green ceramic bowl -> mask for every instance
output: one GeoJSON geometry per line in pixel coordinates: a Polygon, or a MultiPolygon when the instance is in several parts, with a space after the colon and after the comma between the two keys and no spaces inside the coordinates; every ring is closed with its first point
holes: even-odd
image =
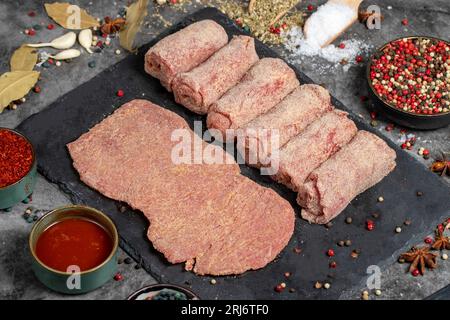
{"type": "Polygon", "coordinates": [[[29,246],[32,257],[32,268],[37,278],[45,285],[49,288],[60,293],[71,294],[82,294],[93,290],[101,286],[113,278],[117,271],[117,255],[119,239],[118,232],[112,220],[103,213],[95,209],[88,207],[76,205],[72,205],[59,208],[49,212],[43,216],[36,222],[31,231],[29,238],[29,246]],[[35,250],[37,241],[40,235],[51,226],[63,220],[72,218],[80,218],[87,219],[100,225],[109,233],[113,242],[113,248],[110,254],[105,261],[96,267],[89,270],[83,271],[75,276],[79,276],[79,287],[72,285],[76,282],[72,273],[58,271],[47,266],[37,257],[35,250]]]}
{"type": "Polygon", "coordinates": [[[24,136],[18,132],[14,130],[6,128],[0,128],[0,130],[4,130],[12,132],[17,135],[25,139],[30,145],[32,149],[33,155],[33,163],[28,173],[22,178],[16,182],[7,186],[0,188],[0,209],[7,209],[12,207],[16,204],[28,198],[33,192],[35,185],[36,181],[36,177],[37,163],[34,149],[30,141],[24,136]]]}

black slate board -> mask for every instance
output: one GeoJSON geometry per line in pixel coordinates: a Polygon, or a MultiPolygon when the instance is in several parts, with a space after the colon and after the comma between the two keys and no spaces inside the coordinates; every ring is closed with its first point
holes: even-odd
{"type": "MultiPolygon", "coordinates": [[[[121,246],[138,261],[142,261],[144,268],[159,281],[191,286],[203,299],[297,299],[338,298],[343,291],[364,284],[367,275],[366,270],[369,265],[378,265],[381,269],[394,260],[403,246],[417,242],[450,212],[449,191],[446,185],[424,167],[393,144],[389,143],[397,152],[398,158],[396,170],[377,185],[356,198],[334,222],[334,226],[330,229],[317,225],[310,225],[301,219],[297,219],[295,232],[288,246],[277,259],[262,270],[248,272],[237,277],[219,277],[215,286],[210,284],[210,278],[197,276],[189,272],[185,272],[182,265],[169,265],[161,255],[153,249],[146,237],[147,222],[141,213],[129,210],[123,214],[119,212],[115,201],[108,199],[81,183],[73,167],[65,145],[77,138],[124,103],[135,98],[146,98],[177,113],[186,119],[191,126],[194,120],[205,120],[175,103],[171,95],[160,86],[159,82],[145,74],[143,68],[143,56],[147,49],[162,37],[198,20],[212,19],[224,26],[230,36],[243,32],[216,9],[209,8],[199,11],[173,27],[139,50],[138,54],[125,59],[64,96],[43,111],[30,117],[17,128],[31,139],[37,150],[39,170],[45,177],[70,195],[74,202],[90,205],[105,212],[115,221],[121,236],[121,246]],[[282,281],[296,289],[296,293],[276,293],[272,288],[282,281]],[[379,213],[375,230],[371,232],[364,230],[365,221],[375,212],[379,213]],[[328,248],[335,248],[338,269],[329,269],[329,259],[325,253],[328,248]],[[328,281],[333,284],[331,290],[315,290],[312,286],[316,280],[328,281]],[[394,228],[408,218],[414,222],[400,234],[394,234],[394,228]],[[349,248],[338,248],[335,243],[342,239],[352,239],[353,245],[349,248]],[[362,249],[359,259],[350,258],[351,249],[362,249]],[[126,92],[125,97],[119,99],[114,93],[120,88],[126,92]],[[353,217],[353,224],[347,225],[344,221],[347,216],[353,217]],[[418,198],[415,193],[419,190],[424,190],[424,196],[418,198]],[[283,277],[285,272],[291,272],[292,276],[288,280],[283,277]],[[377,199],[381,194],[386,201],[378,204],[377,199]],[[293,248],[302,247],[301,254],[294,253],[293,248]]],[[[261,184],[272,188],[289,201],[299,215],[300,209],[295,202],[295,194],[284,187],[273,182],[267,177],[260,176],[256,170],[241,165],[242,173],[261,184]]],[[[257,53],[262,57],[277,55],[266,46],[257,41],[257,53]]],[[[357,117],[352,116],[360,129],[375,131],[357,117]]],[[[311,83],[310,79],[298,70],[297,75],[302,83],[311,83]]],[[[336,107],[346,109],[338,100],[332,99],[336,107]]]]}

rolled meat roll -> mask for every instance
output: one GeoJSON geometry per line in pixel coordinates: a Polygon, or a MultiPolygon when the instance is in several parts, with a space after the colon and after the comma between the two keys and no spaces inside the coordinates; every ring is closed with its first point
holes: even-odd
{"type": "Polygon", "coordinates": [[[313,223],[324,224],[328,222],[342,212],[354,197],[381,181],[386,176],[396,167],[396,153],[380,138],[366,131],[359,131],[352,141],[310,174],[305,182],[299,189],[297,201],[303,208],[301,215],[305,219],[313,223]]]}
{"type": "Polygon", "coordinates": [[[164,87],[170,92],[173,78],[179,73],[189,71],[206,60],[219,49],[226,45],[228,41],[228,37],[223,27],[211,20],[203,20],[192,24],[175,33],[168,36],[161,40],[148,50],[145,56],[145,71],[154,77],[159,79],[164,87]]]}
{"type": "MultiPolygon", "coordinates": [[[[236,86],[232,88],[216,102],[212,104],[207,119],[207,126],[211,129],[216,129],[220,131],[225,138],[226,129],[237,129],[254,119],[260,115],[265,113],[276,105],[287,95],[299,86],[299,82],[294,71],[282,60],[277,58],[263,58],[254,65],[236,86]]],[[[229,140],[235,137],[228,137],[229,140]]]]}
{"type": "Polygon", "coordinates": [[[242,127],[243,133],[243,138],[238,140],[238,144],[239,150],[249,165],[259,167],[267,163],[268,159],[271,155],[270,142],[273,135],[277,134],[279,141],[278,146],[282,147],[292,138],[299,134],[311,123],[327,112],[333,109],[328,91],[321,86],[313,84],[306,84],[300,86],[287,96],[276,106],[266,113],[259,116],[242,127]]]}
{"type": "Polygon", "coordinates": [[[334,110],[327,113],[315,121],[309,126],[299,135],[291,139],[284,147],[279,150],[279,155],[271,155],[271,163],[278,160],[278,172],[272,176],[274,180],[285,185],[296,192],[311,172],[351,140],[357,134],[357,128],[354,122],[347,117],[347,113],[339,110],[334,110]]]}
{"type": "Polygon", "coordinates": [[[238,82],[251,66],[259,60],[259,58],[255,50],[254,39],[247,36],[235,36],[229,43],[214,54],[202,64],[188,72],[178,74],[173,81],[172,87],[175,97],[176,102],[181,104],[193,112],[200,114],[207,114],[210,105],[218,100],[221,96],[238,82]]]}

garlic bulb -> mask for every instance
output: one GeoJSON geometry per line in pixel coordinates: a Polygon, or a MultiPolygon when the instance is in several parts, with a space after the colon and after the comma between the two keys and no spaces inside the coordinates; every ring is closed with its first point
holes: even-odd
{"type": "Polygon", "coordinates": [[[60,52],[55,55],[50,55],[49,57],[54,59],[57,60],[65,60],[75,58],[80,56],[81,54],[81,52],[79,50],[75,49],[69,49],[60,52]]]}
{"type": "Polygon", "coordinates": [[[72,47],[75,44],[76,40],[76,36],[75,32],[69,32],[64,35],[57,38],[53,40],[49,43],[29,44],[27,44],[27,46],[36,48],[41,47],[52,47],[56,49],[68,49],[72,47]]]}
{"type": "Polygon", "coordinates": [[[90,50],[91,45],[93,42],[93,38],[92,31],[89,29],[85,29],[80,32],[78,36],[78,40],[80,44],[87,52],[91,54],[93,53],[91,49],[90,50]]]}

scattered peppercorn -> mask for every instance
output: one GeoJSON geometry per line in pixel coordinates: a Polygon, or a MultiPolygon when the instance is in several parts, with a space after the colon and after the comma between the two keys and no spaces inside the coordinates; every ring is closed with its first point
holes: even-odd
{"type": "Polygon", "coordinates": [[[275,286],[274,290],[279,293],[282,293],[280,292],[284,291],[285,287],[284,289],[279,283],[277,286],[275,286]]]}
{"type": "Polygon", "coordinates": [[[326,289],[330,289],[331,285],[330,283],[326,282],[323,287],[326,289]]]}
{"type": "Polygon", "coordinates": [[[329,267],[333,269],[335,269],[337,267],[337,263],[335,261],[331,261],[333,262],[330,262],[329,267]]]}
{"type": "Polygon", "coordinates": [[[419,276],[420,273],[418,269],[415,269],[410,273],[415,277],[419,276]]]}
{"type": "Polygon", "coordinates": [[[132,259],[129,257],[128,257],[124,259],[124,263],[128,265],[132,263],[132,259]]]}
{"type": "Polygon", "coordinates": [[[355,259],[359,257],[359,251],[357,250],[353,250],[350,255],[353,259],[355,259]]]}
{"type": "Polygon", "coordinates": [[[357,63],[359,63],[363,62],[363,57],[361,55],[357,55],[355,59],[357,63]]]}
{"type": "Polygon", "coordinates": [[[395,228],[395,232],[397,233],[401,233],[402,231],[401,226],[400,228],[399,226],[395,228]]]}
{"type": "Polygon", "coordinates": [[[411,220],[407,219],[404,221],[404,225],[407,226],[408,226],[413,222],[411,220]]]}
{"type": "Polygon", "coordinates": [[[28,33],[26,33],[30,36],[32,36],[36,35],[36,31],[33,29],[28,29],[28,33]]]}
{"type": "Polygon", "coordinates": [[[333,249],[329,249],[327,252],[327,256],[329,257],[333,257],[335,254],[334,250],[333,249]]]}
{"type": "Polygon", "coordinates": [[[344,49],[345,47],[345,43],[340,43],[339,46],[340,49],[344,49]]]}
{"type": "Polygon", "coordinates": [[[423,196],[423,192],[421,191],[417,191],[416,195],[419,197],[423,196]]]}
{"type": "Polygon", "coordinates": [[[34,11],[29,11],[28,14],[29,17],[35,17],[36,16],[36,12],[34,11]]]}
{"type": "Polygon", "coordinates": [[[445,253],[444,254],[443,253],[441,257],[443,260],[447,260],[448,259],[448,255],[445,253]]]}
{"type": "Polygon", "coordinates": [[[373,231],[375,227],[375,225],[373,221],[371,220],[367,220],[366,223],[366,229],[369,231],[373,231]]]}
{"type": "Polygon", "coordinates": [[[124,95],[124,91],[120,89],[116,92],[116,95],[119,97],[123,97],[124,95]]]}
{"type": "Polygon", "coordinates": [[[294,253],[299,254],[302,252],[302,249],[298,247],[296,247],[293,249],[294,253]]]}
{"type": "Polygon", "coordinates": [[[218,284],[217,283],[216,279],[211,279],[210,282],[212,285],[218,284]]]}
{"type": "Polygon", "coordinates": [[[321,282],[317,281],[316,282],[314,285],[315,288],[317,289],[321,289],[323,285],[321,282]]]}
{"type": "Polygon", "coordinates": [[[384,202],[384,198],[381,196],[380,197],[379,196],[377,200],[379,201],[377,202],[384,202]]]}
{"type": "Polygon", "coordinates": [[[123,276],[119,273],[118,273],[114,276],[114,280],[116,281],[120,281],[123,280],[123,276]]]}
{"type": "Polygon", "coordinates": [[[53,25],[55,24],[48,24],[47,27],[48,30],[53,30],[55,26],[53,25]]]}
{"type": "Polygon", "coordinates": [[[346,240],[345,241],[345,246],[348,247],[352,245],[352,241],[348,239],[346,240]]]}
{"type": "Polygon", "coordinates": [[[338,243],[338,246],[342,247],[346,244],[345,243],[343,240],[339,240],[341,241],[338,241],[337,245],[338,243]]]}
{"type": "Polygon", "coordinates": [[[352,219],[351,217],[347,217],[345,221],[347,224],[351,224],[353,220],[352,219]]]}
{"type": "Polygon", "coordinates": [[[433,239],[432,238],[428,236],[428,237],[425,238],[424,241],[426,244],[432,244],[433,243],[433,239]]]}
{"type": "Polygon", "coordinates": [[[291,276],[291,273],[289,272],[285,272],[284,275],[287,279],[288,278],[291,276]]]}
{"type": "Polygon", "coordinates": [[[34,85],[33,91],[36,93],[40,93],[41,91],[41,87],[37,85],[35,87],[34,85]]]}
{"type": "Polygon", "coordinates": [[[363,291],[361,295],[361,298],[364,300],[369,300],[369,292],[367,291],[363,291]]]}
{"type": "Polygon", "coordinates": [[[409,22],[408,23],[408,19],[404,18],[406,19],[402,19],[401,21],[402,25],[407,26],[409,22]]]}
{"type": "Polygon", "coordinates": [[[375,295],[377,296],[381,296],[382,293],[380,289],[376,289],[375,291],[375,295]]]}

